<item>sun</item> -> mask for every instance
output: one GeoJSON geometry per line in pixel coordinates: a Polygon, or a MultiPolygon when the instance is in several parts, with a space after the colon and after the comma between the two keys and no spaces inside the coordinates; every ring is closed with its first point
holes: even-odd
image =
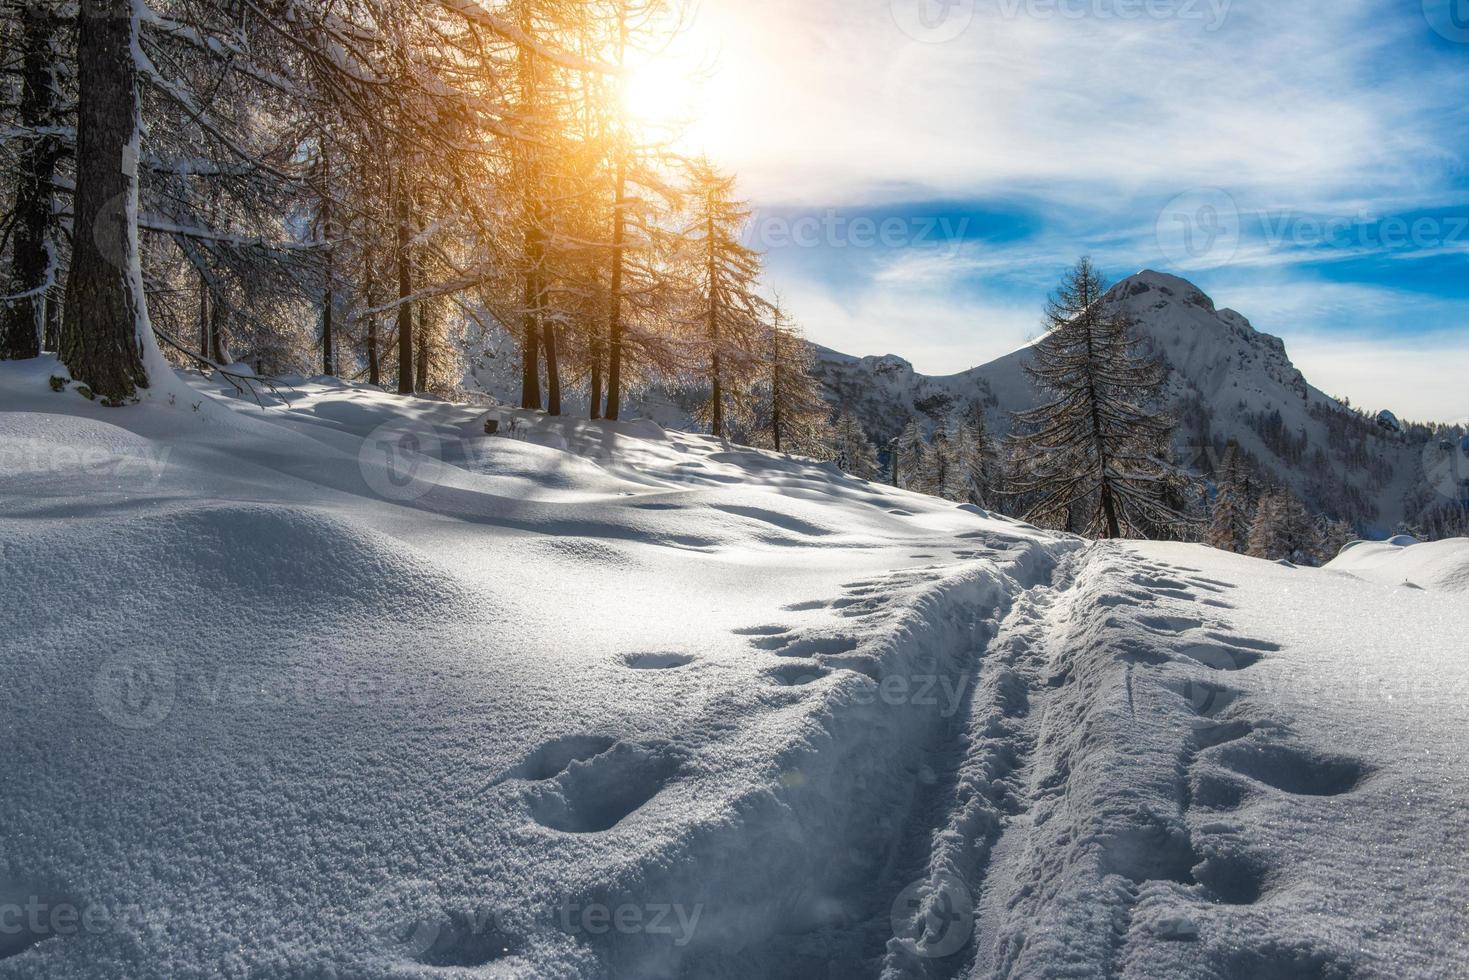
{"type": "Polygon", "coordinates": [[[634,124],[659,129],[675,130],[692,122],[696,113],[696,81],[679,65],[669,60],[655,60],[631,70],[622,86],[622,108],[634,124]]]}

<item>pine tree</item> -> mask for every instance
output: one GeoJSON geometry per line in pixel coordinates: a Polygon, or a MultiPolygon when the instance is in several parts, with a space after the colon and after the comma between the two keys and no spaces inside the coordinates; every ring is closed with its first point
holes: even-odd
{"type": "Polygon", "coordinates": [[[1317,564],[1323,565],[1335,559],[1347,545],[1359,538],[1355,528],[1348,522],[1323,517],[1318,518],[1316,534],[1318,544],[1317,557],[1317,564]]]}
{"type": "Polygon", "coordinates": [[[1287,489],[1275,489],[1261,498],[1249,536],[1248,554],[1254,557],[1275,561],[1286,560],[1298,565],[1314,565],[1320,545],[1314,521],[1299,499],[1287,489]]]}
{"type": "Polygon", "coordinates": [[[912,489],[936,497],[947,497],[953,489],[958,470],[954,462],[954,454],[946,426],[942,425],[936,426],[919,470],[919,481],[912,489]]]}
{"type": "Polygon", "coordinates": [[[73,377],[111,404],[120,404],[150,384],[147,362],[159,360],[147,313],[138,254],[137,204],[138,196],[140,117],[135,54],[138,18],[131,0],[84,0],[80,7],[78,145],[72,266],[68,278],[60,355],[73,377]]]}
{"type": "Polygon", "coordinates": [[[698,293],[698,314],[690,324],[710,392],[700,415],[715,436],[725,437],[731,420],[743,421],[750,411],[749,392],[758,372],[757,345],[765,303],[754,294],[761,266],[759,255],[739,241],[740,231],[750,215],[749,207],[734,196],[735,179],[720,172],[705,158],[689,164],[689,194],[693,207],[692,219],[684,234],[698,293]]]}
{"type": "Polygon", "coordinates": [[[53,297],[58,273],[58,220],[53,203],[54,174],[62,157],[61,141],[50,132],[61,124],[60,89],[56,64],[60,57],[57,40],[61,25],[60,12],[51,0],[32,0],[21,5],[22,30],[21,91],[18,122],[23,130],[14,212],[14,242],[9,282],[0,289],[0,359],[33,358],[40,353],[43,336],[58,309],[53,297]]]}
{"type": "Polygon", "coordinates": [[[1016,490],[1035,495],[1027,519],[1056,526],[1072,522],[1075,513],[1085,533],[1112,538],[1188,522],[1171,503],[1170,418],[1150,408],[1159,398],[1165,375],[1161,365],[1140,355],[1129,321],[1106,308],[1102,278],[1085,257],[1069,274],[1045,311],[1049,332],[1035,344],[1025,371],[1040,389],[1055,396],[1053,401],[1014,416],[1020,433],[1012,437],[1013,455],[1024,463],[1016,490]]]}
{"type": "Polygon", "coordinates": [[[777,452],[791,452],[816,455],[826,443],[829,410],[820,393],[820,386],[811,373],[811,352],[796,326],[790,323],[778,297],[772,308],[764,362],[761,366],[765,389],[765,402],[762,412],[762,430],[769,435],[772,448],[777,452]]]}
{"type": "Polygon", "coordinates": [[[916,418],[910,417],[899,436],[896,451],[895,461],[898,485],[903,488],[923,492],[919,489],[922,484],[928,450],[928,445],[916,418]]]}
{"type": "Polygon", "coordinates": [[[957,483],[950,499],[993,510],[997,504],[1001,489],[1000,470],[998,451],[990,434],[983,407],[977,403],[971,403],[956,429],[955,448],[956,463],[954,467],[957,483]]]}
{"type": "Polygon", "coordinates": [[[876,481],[883,478],[877,452],[860,423],[849,412],[843,411],[838,417],[833,427],[832,438],[832,453],[837,464],[844,472],[863,480],[876,481]]]}
{"type": "Polygon", "coordinates": [[[1236,553],[1244,553],[1248,550],[1253,506],[1249,498],[1248,481],[1244,473],[1237,443],[1231,439],[1219,468],[1216,493],[1210,513],[1209,523],[1205,536],[1205,543],[1215,548],[1236,553]]]}

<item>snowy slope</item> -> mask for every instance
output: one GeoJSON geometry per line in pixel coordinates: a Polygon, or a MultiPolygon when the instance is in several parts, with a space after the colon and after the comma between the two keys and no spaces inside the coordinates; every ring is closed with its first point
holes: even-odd
{"type": "MultiPolygon", "coordinates": [[[[1336,401],[1312,387],[1289,360],[1282,340],[1255,330],[1246,318],[1232,310],[1219,308],[1191,282],[1163,273],[1145,271],[1116,284],[1107,296],[1113,309],[1131,318],[1150,349],[1164,358],[1170,370],[1166,402],[1180,421],[1176,447],[1196,470],[1206,472],[1227,440],[1236,439],[1276,480],[1290,486],[1317,509],[1358,521],[1364,529],[1388,530],[1405,517],[1405,497],[1424,483],[1423,447],[1373,427],[1347,426],[1334,437],[1322,415],[1342,409],[1336,401]],[[1283,454],[1262,436],[1259,421],[1278,412],[1280,430],[1297,440],[1304,434],[1306,452],[1283,454]],[[1354,454],[1378,463],[1379,473],[1368,472],[1354,454]]],[[[985,406],[995,433],[1008,431],[1010,413],[1035,406],[1038,396],[1024,373],[1029,347],[961,374],[945,377],[922,376],[898,356],[859,358],[820,350],[817,366],[832,402],[852,409],[878,440],[892,439],[911,415],[927,423],[951,417],[973,401],[985,406]]]]}
{"type": "Polygon", "coordinates": [[[1469,869],[1462,742],[1469,667],[1462,655],[1462,594],[1397,588],[1178,546],[1098,546],[843,476],[830,468],[634,422],[592,424],[496,411],[504,436],[483,436],[485,411],[338,385],[303,385],[275,409],[208,395],[111,411],[45,385],[55,363],[0,364],[0,687],[8,758],[0,794],[0,977],[971,977],[1112,976],[1217,978],[1464,975],[1469,869]]]}
{"type": "Polygon", "coordinates": [[[1384,585],[1433,590],[1464,592],[1469,591],[1469,539],[1460,538],[1422,544],[1406,537],[1396,537],[1385,542],[1356,542],[1348,546],[1340,556],[1327,565],[1328,569],[1384,585]]]}

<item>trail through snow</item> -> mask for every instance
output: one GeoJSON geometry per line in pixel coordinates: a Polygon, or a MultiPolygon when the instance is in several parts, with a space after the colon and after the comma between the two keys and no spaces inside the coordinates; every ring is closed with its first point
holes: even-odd
{"type": "MultiPolygon", "coordinates": [[[[1462,938],[1469,915],[1462,592],[1379,581],[1359,569],[1293,569],[1186,546],[1093,544],[843,476],[833,468],[637,423],[585,423],[497,410],[505,436],[483,436],[484,411],[335,384],[304,384],[271,411],[216,396],[112,411],[46,388],[47,363],[0,365],[0,684],[8,762],[0,789],[0,977],[915,977],[1439,977],[1469,974],[1462,938]]],[[[1443,548],[1426,565],[1457,567],[1443,548]]]]}

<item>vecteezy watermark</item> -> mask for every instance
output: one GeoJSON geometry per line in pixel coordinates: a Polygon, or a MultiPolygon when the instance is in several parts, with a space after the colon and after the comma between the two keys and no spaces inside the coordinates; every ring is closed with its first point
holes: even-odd
{"type": "Polygon", "coordinates": [[[172,451],[172,446],[161,445],[131,446],[119,449],[110,449],[98,446],[80,446],[25,440],[0,446],[0,472],[10,476],[16,475],[83,477],[107,483],[109,489],[133,491],[151,489],[160,483],[172,451]]]}
{"type": "Polygon", "coordinates": [[[408,701],[430,703],[444,693],[450,681],[438,675],[389,674],[371,671],[322,671],[309,668],[250,667],[231,663],[208,670],[181,670],[169,658],[152,654],[119,654],[106,659],[93,678],[92,693],[97,710],[110,723],[137,732],[165,724],[178,710],[215,712],[263,708],[327,705],[351,708],[369,708],[408,701]]]}
{"type": "Polygon", "coordinates": [[[746,226],[743,237],[746,246],[762,251],[787,248],[866,249],[936,249],[959,246],[963,243],[970,227],[970,218],[942,216],[874,216],[866,214],[846,214],[838,209],[828,209],[819,213],[789,214],[757,212],[746,226]]]}
{"type": "Polygon", "coordinates": [[[972,679],[967,673],[952,678],[946,675],[906,675],[893,673],[870,685],[865,684],[851,695],[853,703],[860,705],[881,704],[888,707],[938,708],[941,718],[953,718],[963,706],[964,695],[972,679]]]}
{"type": "Polygon", "coordinates": [[[1219,31],[1227,21],[1234,0],[996,0],[1000,15],[1008,20],[1019,18],[1137,22],[1141,20],[1199,22],[1207,32],[1219,31]]]}
{"type": "Polygon", "coordinates": [[[973,897],[966,885],[954,876],[940,875],[932,879],[923,879],[908,886],[895,898],[891,910],[891,923],[894,937],[898,939],[910,954],[922,959],[938,959],[954,955],[967,945],[973,933],[975,919],[973,897]]]}
{"type": "Polygon", "coordinates": [[[686,947],[693,939],[704,910],[703,903],[615,903],[562,901],[558,913],[558,924],[565,933],[599,936],[615,933],[621,935],[643,935],[667,938],[676,948],[686,947]]]}
{"type": "Polygon", "coordinates": [[[924,43],[938,44],[954,40],[964,34],[976,17],[977,0],[889,0],[890,11],[894,22],[903,33],[914,40],[924,43]]]}
{"type": "Polygon", "coordinates": [[[419,499],[440,483],[444,475],[443,449],[441,440],[429,426],[394,422],[378,427],[368,435],[359,450],[358,460],[360,470],[369,488],[384,499],[405,503],[419,499]]]}
{"type": "Polygon", "coordinates": [[[1217,188],[1199,188],[1177,195],[1160,211],[1155,230],[1162,255],[1181,268],[1213,268],[1231,263],[1240,253],[1247,227],[1258,247],[1272,253],[1329,249],[1366,252],[1453,251],[1469,255],[1469,215],[1376,215],[1363,211],[1350,215],[1312,214],[1276,209],[1242,210],[1228,192],[1217,188]]]}
{"type": "Polygon", "coordinates": [[[1160,212],[1156,226],[1156,237],[1162,253],[1170,262],[1183,269],[1207,268],[1226,264],[1234,258],[1239,249],[1241,232],[1240,212],[1234,198],[1224,191],[1214,187],[1188,191],[1173,198],[1160,212]]]}
{"type": "Polygon", "coordinates": [[[376,933],[395,953],[425,964],[454,965],[477,953],[501,952],[521,947],[540,932],[601,939],[605,937],[646,937],[683,949],[694,941],[705,907],[702,903],[643,901],[593,901],[564,895],[537,909],[502,907],[444,908],[427,883],[409,882],[390,890],[377,902],[382,908],[376,933]]]}
{"type": "Polygon", "coordinates": [[[77,903],[55,899],[39,894],[17,894],[14,889],[8,889],[0,898],[0,959],[15,954],[51,938],[120,933],[162,932],[158,913],[148,913],[140,906],[111,907],[102,903],[77,903]]]}
{"type": "Polygon", "coordinates": [[[1456,43],[1469,43],[1469,0],[1423,0],[1423,14],[1432,29],[1446,39],[1456,43]]]}
{"type": "Polygon", "coordinates": [[[94,676],[92,691],[97,709],[107,720],[124,729],[139,730],[151,728],[163,722],[172,712],[177,696],[177,675],[173,664],[168,658],[152,653],[120,653],[108,657],[94,676]]]}
{"type": "MultiPolygon", "coordinates": [[[[1004,20],[1031,19],[1035,20],[1104,21],[1137,22],[1142,20],[1199,22],[1208,33],[1220,30],[1227,20],[1234,0],[993,0],[994,15],[1004,20]]],[[[979,13],[979,0],[888,0],[892,18],[901,31],[914,40],[925,43],[943,43],[957,39],[967,31],[979,13]]]]}

